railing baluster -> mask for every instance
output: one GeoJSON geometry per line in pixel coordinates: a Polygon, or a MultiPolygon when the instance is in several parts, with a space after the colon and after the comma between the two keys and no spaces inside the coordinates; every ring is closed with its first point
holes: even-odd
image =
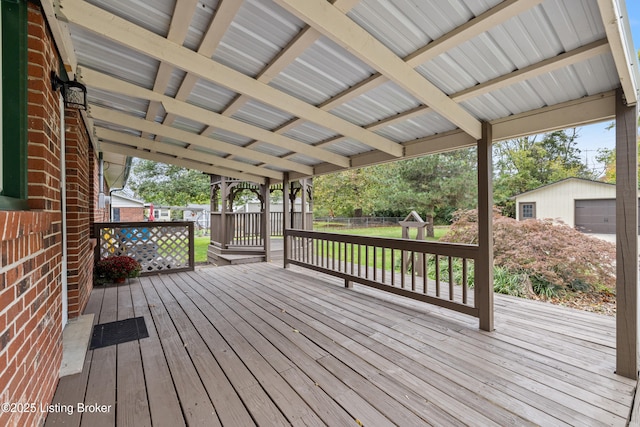
{"type": "Polygon", "coordinates": [[[453,268],[453,261],[451,256],[449,256],[448,259],[448,266],[449,286],[449,300],[452,301],[454,300],[454,289],[453,268]]]}
{"type": "Polygon", "coordinates": [[[467,260],[466,258],[462,258],[462,292],[463,304],[467,304],[467,294],[468,290],[467,277],[467,260]]]}
{"type": "Polygon", "coordinates": [[[428,265],[427,254],[422,254],[421,256],[422,266],[423,288],[423,294],[427,294],[428,292],[428,265]]]}
{"type": "Polygon", "coordinates": [[[436,297],[440,297],[440,262],[438,254],[435,254],[435,271],[436,291],[436,297]]]}
{"type": "Polygon", "coordinates": [[[350,266],[350,271],[351,275],[354,275],[354,266],[355,258],[354,260],[355,254],[355,244],[353,243],[350,244],[351,249],[350,266]]]}
{"type": "Polygon", "coordinates": [[[369,278],[369,246],[367,245],[365,245],[365,278],[369,278]]]}
{"type": "Polygon", "coordinates": [[[402,250],[401,253],[401,277],[400,275],[401,281],[401,288],[404,289],[405,287],[406,264],[406,254],[404,250],[402,250]]]}
{"type": "Polygon", "coordinates": [[[335,244],[336,243],[335,241],[331,241],[331,254],[332,266],[332,270],[336,271],[335,266],[336,257],[335,244]]]}
{"type": "Polygon", "coordinates": [[[373,246],[373,280],[376,281],[377,281],[377,258],[378,246],[373,246]]]}
{"type": "Polygon", "coordinates": [[[387,252],[386,248],[383,248],[382,251],[382,283],[386,283],[386,252],[387,252]]]}
{"type": "Polygon", "coordinates": [[[394,287],[395,287],[395,251],[392,247],[391,252],[391,286],[394,287]]]}
{"type": "Polygon", "coordinates": [[[415,282],[416,275],[416,271],[415,262],[416,264],[415,256],[415,252],[411,250],[411,285],[412,291],[416,291],[416,280],[415,282]]]}

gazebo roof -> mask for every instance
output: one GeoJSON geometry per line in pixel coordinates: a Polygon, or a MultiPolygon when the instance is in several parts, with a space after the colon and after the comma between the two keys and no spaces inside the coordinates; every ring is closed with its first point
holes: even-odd
{"type": "Polygon", "coordinates": [[[95,142],[114,164],[128,156],[162,161],[221,175],[257,182],[282,180],[284,171],[299,177],[471,146],[481,137],[481,121],[491,122],[496,140],[612,119],[615,112],[615,91],[620,88],[628,104],[636,105],[638,93],[638,69],[623,1],[611,0],[431,0],[390,2],[385,0],[182,0],[60,0],[60,4],[45,0],[43,4],[66,67],[87,85],[90,107],[86,120],[95,128],[95,142]]]}

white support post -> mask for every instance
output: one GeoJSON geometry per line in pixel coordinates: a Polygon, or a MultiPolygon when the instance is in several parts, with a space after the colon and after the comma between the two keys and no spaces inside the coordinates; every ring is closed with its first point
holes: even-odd
{"type": "Polygon", "coordinates": [[[479,325],[480,329],[491,332],[494,328],[493,270],[493,203],[492,180],[492,125],[483,121],[482,130],[482,139],[477,142],[478,170],[478,233],[479,255],[475,265],[475,299],[479,312],[479,325]]]}
{"type": "Polygon", "coordinates": [[[616,98],[616,244],[617,254],[616,303],[617,307],[616,320],[616,373],[632,379],[638,379],[638,187],[638,180],[637,118],[638,120],[637,106],[627,106],[624,101],[622,91],[618,89],[616,98]]]}

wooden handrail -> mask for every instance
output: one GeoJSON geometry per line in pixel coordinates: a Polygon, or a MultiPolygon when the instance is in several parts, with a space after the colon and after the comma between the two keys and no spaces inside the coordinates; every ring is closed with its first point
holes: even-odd
{"type": "Polygon", "coordinates": [[[285,252],[286,264],[296,265],[345,279],[345,286],[350,287],[355,283],[372,287],[413,299],[430,303],[472,316],[478,317],[479,310],[475,303],[476,287],[473,292],[469,292],[474,276],[469,274],[470,263],[473,263],[474,273],[477,265],[476,261],[479,257],[479,247],[474,245],[420,241],[405,239],[347,235],[343,234],[292,229],[287,229],[284,233],[289,250],[285,252]],[[435,268],[434,279],[428,279],[430,268],[435,268]],[[456,278],[456,270],[460,277],[456,278]]]}

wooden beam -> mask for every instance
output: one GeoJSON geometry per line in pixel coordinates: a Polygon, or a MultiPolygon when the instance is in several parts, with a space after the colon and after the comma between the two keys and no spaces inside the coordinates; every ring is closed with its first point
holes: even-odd
{"type": "Polygon", "coordinates": [[[420,65],[448,51],[462,43],[472,39],[494,27],[524,12],[541,3],[544,0],[504,0],[495,6],[448,33],[421,48],[404,58],[407,63],[413,67],[420,65]]]}
{"type": "Polygon", "coordinates": [[[637,53],[632,44],[628,17],[624,8],[623,3],[618,0],[598,0],[598,5],[615,64],[627,105],[635,105],[638,100],[638,91],[640,83],[638,80],[638,60],[637,53]]]}
{"type": "Polygon", "coordinates": [[[498,141],[557,130],[566,128],[586,125],[612,119],[615,115],[615,90],[534,110],[492,121],[494,141],[498,141]]]}
{"type": "Polygon", "coordinates": [[[586,60],[601,55],[610,51],[608,43],[606,39],[601,39],[591,43],[531,65],[456,93],[451,98],[457,102],[461,102],[497,90],[507,87],[516,83],[528,80],[539,76],[586,60]]]}
{"type": "Polygon", "coordinates": [[[484,134],[478,142],[477,152],[478,162],[478,236],[479,256],[475,263],[474,288],[475,296],[474,301],[478,311],[480,329],[487,331],[494,331],[494,315],[493,260],[493,220],[492,145],[492,131],[490,123],[484,122],[482,128],[484,134]]]}
{"type": "Polygon", "coordinates": [[[432,108],[445,118],[477,139],[481,138],[482,134],[480,122],[468,112],[453,101],[443,92],[421,75],[378,40],[332,5],[326,2],[302,0],[274,0],[274,1],[365,62],[407,91],[417,99],[432,108]]]}
{"type": "Polygon", "coordinates": [[[92,117],[107,122],[116,124],[123,127],[169,138],[210,149],[227,153],[241,153],[242,156],[253,160],[270,164],[284,166],[286,163],[286,169],[291,170],[295,170],[305,174],[313,174],[313,169],[308,166],[299,164],[260,152],[245,149],[235,145],[157,123],[138,118],[112,110],[92,105],[91,110],[92,117]]]}
{"type": "Polygon", "coordinates": [[[616,100],[616,173],[616,273],[616,373],[632,379],[638,379],[638,188],[638,142],[637,123],[638,115],[636,106],[629,106],[624,103],[622,90],[618,89],[616,100]]]}
{"type": "Polygon", "coordinates": [[[243,3],[243,1],[237,0],[221,0],[218,5],[214,16],[202,40],[198,49],[198,53],[207,57],[211,57],[217,48],[219,44],[243,3]]]}
{"type": "Polygon", "coordinates": [[[189,27],[197,7],[199,0],[179,0],[181,1],[176,1],[168,33],[166,38],[175,43],[182,44],[184,41],[187,35],[189,27]]]}
{"type": "MultiPolygon", "coordinates": [[[[166,111],[176,116],[182,116],[194,121],[209,125],[293,151],[301,151],[309,156],[347,168],[350,164],[348,158],[301,142],[272,132],[264,129],[196,106],[115,78],[90,69],[83,69],[82,75],[85,82],[93,87],[134,97],[162,103],[166,111]]],[[[258,160],[270,164],[277,162],[279,167],[295,170],[301,167],[312,175],[312,168],[273,156],[264,155],[260,157],[267,160],[258,160]]],[[[256,152],[252,150],[244,149],[235,145],[217,141],[221,144],[226,144],[226,148],[218,150],[244,157],[253,158],[256,152]]]]}
{"type": "Polygon", "coordinates": [[[161,61],[167,62],[186,71],[216,83],[236,92],[245,94],[259,101],[323,126],[335,132],[355,139],[374,148],[399,157],[403,155],[401,145],[338,117],[285,93],[190,50],[169,41],[162,37],[86,2],[82,0],[65,0],[65,19],[80,27],[161,61]]]}
{"type": "MultiPolygon", "coordinates": [[[[317,31],[306,25],[300,32],[267,66],[263,68],[256,78],[259,82],[268,83],[280,73],[304,51],[312,45],[321,35],[317,31]]],[[[225,109],[221,115],[231,116],[241,108],[250,98],[245,95],[241,95],[233,100],[225,109]]],[[[336,0],[332,3],[346,14],[354,6],[361,0],[336,0]]],[[[280,129],[274,133],[282,134],[287,131],[280,129]]],[[[211,127],[205,131],[213,132],[215,128],[211,127]]],[[[302,120],[295,120],[299,125],[302,120]]],[[[329,109],[318,107],[326,111],[329,109]]]]}
{"type": "MultiPolygon", "coordinates": [[[[180,116],[241,135],[245,136],[296,152],[302,152],[311,157],[343,167],[349,167],[350,163],[348,158],[269,131],[261,128],[175,99],[167,96],[89,69],[83,69],[82,73],[83,81],[93,87],[134,97],[162,103],[166,111],[176,116],[180,116]]],[[[296,163],[273,156],[264,155],[262,161],[270,165],[277,161],[277,166],[298,171],[305,168],[310,176],[313,172],[311,167],[296,163]]],[[[254,159],[256,151],[243,149],[232,144],[227,144],[227,148],[219,150],[254,159]]]]}
{"type": "MultiPolygon", "coordinates": [[[[609,47],[606,39],[602,39],[570,51],[502,76],[498,77],[451,95],[451,99],[457,102],[461,102],[541,75],[585,60],[609,52],[609,47]]],[[[432,109],[428,106],[422,105],[412,109],[373,123],[363,127],[373,131],[426,114],[432,109]]],[[[374,79],[369,78],[367,86],[373,86],[374,79]]],[[[339,142],[343,137],[333,139],[331,143],[339,142]]],[[[320,108],[324,107],[323,103],[320,108]]]]}
{"type": "MultiPolygon", "coordinates": [[[[458,129],[453,131],[424,138],[408,142],[404,144],[405,152],[403,159],[444,152],[476,146],[477,142],[473,137],[458,129]]],[[[352,156],[352,168],[357,168],[394,161],[398,159],[385,153],[379,152],[368,152],[363,154],[352,156]]],[[[332,173],[342,170],[334,165],[326,164],[315,166],[315,176],[332,173]]],[[[302,174],[292,173],[289,178],[294,179],[304,178],[302,174]]]]}
{"type": "MultiPolygon", "coordinates": [[[[232,0],[222,0],[218,5],[214,16],[209,26],[202,39],[197,52],[202,55],[209,58],[212,56],[234,18],[243,3],[242,1],[232,0]]],[[[188,98],[199,78],[200,77],[188,73],[183,80],[176,94],[176,99],[184,101],[188,98]]],[[[169,117],[167,125],[173,121],[174,117],[169,117]]]]}
{"type": "Polygon", "coordinates": [[[100,149],[105,152],[116,153],[131,157],[135,157],[179,166],[200,171],[211,174],[225,174],[228,176],[250,182],[261,184],[265,182],[265,178],[258,176],[246,174],[217,167],[204,163],[191,161],[183,159],[178,159],[172,156],[140,150],[134,148],[108,142],[100,142],[100,149]]]}
{"type": "Polygon", "coordinates": [[[282,179],[282,173],[265,168],[261,168],[237,161],[224,159],[212,154],[208,154],[200,151],[191,150],[167,143],[142,137],[138,137],[125,133],[98,127],[95,134],[103,141],[110,141],[131,146],[132,148],[148,150],[162,154],[173,156],[195,161],[204,162],[218,167],[237,171],[259,176],[269,177],[277,179],[282,179]]]}
{"type": "MultiPolygon", "coordinates": [[[[615,117],[615,90],[535,110],[492,121],[493,141],[505,140],[535,134],[611,120],[615,117]]],[[[435,135],[404,143],[405,156],[402,158],[408,158],[471,147],[476,145],[478,141],[458,129],[447,133],[435,135]]],[[[396,159],[384,153],[376,152],[369,152],[351,157],[352,167],[357,168],[392,161],[396,159]]],[[[325,164],[315,166],[315,175],[319,175],[331,173],[342,170],[334,165],[325,164]]],[[[291,179],[298,179],[305,175],[292,172],[291,179]]]]}
{"type": "Polygon", "coordinates": [[[162,102],[165,110],[177,116],[183,116],[195,121],[226,130],[234,133],[252,138],[258,141],[263,141],[288,150],[304,154],[308,156],[344,167],[348,167],[351,164],[348,158],[272,132],[244,122],[182,102],[170,98],[162,102]]]}
{"type": "MultiPolygon", "coordinates": [[[[539,4],[542,0],[505,0],[477,17],[472,19],[458,28],[412,53],[402,59],[413,67],[421,64],[437,56],[465,40],[472,38],[499,24],[515,15],[539,4]]],[[[375,88],[388,81],[386,77],[377,73],[329,99],[317,106],[323,110],[328,111],[353,99],[375,88]]],[[[283,132],[300,124],[301,120],[295,120],[287,124],[283,132]]],[[[387,120],[402,121],[404,112],[387,120]]],[[[379,128],[373,124],[364,128],[371,130],[379,128]]],[[[429,107],[422,105],[421,109],[426,113],[429,107]]],[[[344,5],[335,3],[336,7],[341,10],[344,5]]],[[[450,98],[458,102],[454,95],[450,98]]],[[[341,139],[337,139],[333,142],[337,142],[341,139]]]]}
{"type": "MultiPolygon", "coordinates": [[[[198,0],[186,0],[181,2],[176,1],[167,37],[167,39],[177,44],[183,44],[187,34],[189,26],[198,3],[198,0]]],[[[153,89],[155,92],[164,93],[169,82],[173,69],[171,65],[161,61],[157,71],[153,89]]],[[[150,102],[147,110],[146,119],[155,121],[155,117],[158,113],[160,105],[155,102],[150,102]]],[[[143,138],[149,135],[143,134],[143,138]]]]}
{"type": "Polygon", "coordinates": [[[42,0],[40,3],[52,34],[54,38],[57,48],[69,76],[72,80],[75,76],[78,64],[70,33],[67,24],[58,20],[57,15],[60,10],[58,5],[54,4],[54,0],[42,0]]]}

